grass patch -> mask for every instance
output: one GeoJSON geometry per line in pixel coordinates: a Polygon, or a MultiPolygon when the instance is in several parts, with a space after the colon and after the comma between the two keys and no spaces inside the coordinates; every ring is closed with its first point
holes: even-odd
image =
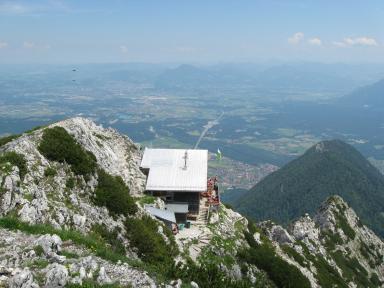
{"type": "Polygon", "coordinates": [[[136,199],[141,205],[148,204],[153,204],[155,202],[156,198],[156,197],[149,195],[144,195],[143,197],[137,198],[136,199]]]}
{"type": "Polygon", "coordinates": [[[46,268],[44,267],[48,266],[49,262],[45,259],[38,259],[34,261],[32,265],[34,267],[41,269],[46,268]]]}
{"type": "Polygon", "coordinates": [[[0,227],[15,231],[15,230],[19,230],[29,234],[39,235],[42,234],[56,234],[64,241],[70,240],[74,243],[79,245],[83,245],[89,249],[97,256],[104,259],[115,263],[119,261],[126,262],[131,265],[135,267],[141,267],[140,262],[132,260],[128,258],[124,255],[117,253],[112,250],[108,244],[103,241],[98,237],[91,233],[88,235],[81,234],[80,232],[72,230],[60,230],[56,229],[49,225],[39,224],[33,225],[23,222],[16,218],[12,217],[4,217],[0,219],[0,227]]]}
{"type": "MultiPolygon", "coordinates": [[[[67,288],[117,288],[122,287],[121,285],[116,283],[110,284],[99,284],[94,280],[88,279],[86,279],[82,281],[82,284],[76,284],[70,283],[65,286],[67,288]]],[[[131,285],[127,286],[124,286],[127,288],[132,287],[131,285]]]]}
{"type": "Polygon", "coordinates": [[[126,251],[125,247],[118,238],[118,230],[116,227],[113,231],[109,231],[104,225],[100,224],[97,224],[92,227],[92,232],[100,237],[100,239],[106,242],[110,245],[110,249],[111,249],[115,252],[125,255],[126,251]]]}
{"type": "Polygon", "coordinates": [[[75,253],[71,252],[67,250],[63,250],[58,254],[65,256],[66,258],[75,259],[79,258],[79,255],[75,253]]]}

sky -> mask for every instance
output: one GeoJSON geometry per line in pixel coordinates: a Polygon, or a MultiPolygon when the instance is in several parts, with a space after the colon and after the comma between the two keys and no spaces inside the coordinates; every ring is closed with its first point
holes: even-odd
{"type": "Polygon", "coordinates": [[[380,0],[212,0],[91,0],[72,1],[44,0],[14,1],[0,0],[0,63],[96,63],[117,62],[190,63],[253,62],[278,61],[309,61],[331,63],[337,62],[354,63],[377,62],[384,63],[384,1],[380,0]]]}

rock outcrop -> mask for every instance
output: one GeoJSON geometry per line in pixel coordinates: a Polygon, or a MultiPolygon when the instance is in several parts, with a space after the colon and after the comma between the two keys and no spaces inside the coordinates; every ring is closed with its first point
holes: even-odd
{"type": "MultiPolygon", "coordinates": [[[[136,254],[130,250],[128,239],[124,239],[124,217],[113,217],[106,208],[96,206],[92,200],[98,182],[97,175],[91,175],[88,179],[74,174],[68,164],[51,161],[43,156],[38,149],[43,133],[43,128],[25,134],[1,147],[0,153],[15,152],[23,156],[26,161],[27,172],[22,179],[18,168],[7,163],[0,163],[0,217],[9,215],[29,224],[48,224],[57,229],[71,229],[86,234],[96,225],[101,225],[112,232],[115,228],[121,231],[118,237],[127,249],[127,255],[133,259],[137,259],[136,254]],[[55,172],[50,175],[46,175],[49,169],[55,172]],[[70,179],[75,185],[68,185],[70,179]]],[[[84,248],[77,247],[86,254],[75,262],[62,254],[62,241],[58,235],[45,235],[35,237],[0,229],[0,264],[8,273],[0,273],[0,283],[7,283],[13,287],[36,287],[36,276],[44,278],[46,282],[37,285],[49,287],[63,287],[68,283],[75,282],[79,283],[90,278],[102,284],[120,282],[124,285],[131,285],[139,287],[153,287],[155,282],[144,273],[125,265],[115,265],[93,255],[92,251],[85,252],[84,248]],[[50,264],[42,269],[35,269],[32,264],[35,261],[50,264]],[[30,270],[16,270],[27,265],[32,266],[30,270]],[[36,255],[35,247],[41,247],[41,255],[36,255]],[[90,260],[93,264],[88,268],[90,260]],[[97,272],[97,277],[93,279],[97,272]]],[[[50,125],[48,128],[59,126],[64,128],[85,150],[89,151],[95,156],[98,166],[112,175],[120,176],[128,187],[131,195],[140,197],[144,192],[145,177],[138,167],[142,152],[128,137],[121,135],[111,128],[105,129],[89,120],[77,117],[50,125]]]]}
{"type": "Polygon", "coordinates": [[[368,228],[362,224],[355,212],[338,196],[332,196],[321,206],[318,212],[312,219],[309,215],[305,215],[289,225],[287,231],[280,226],[263,221],[259,225],[275,246],[281,257],[298,268],[310,280],[312,287],[321,287],[325,284],[321,281],[325,277],[330,277],[323,269],[334,271],[341,282],[345,282],[348,287],[353,287],[367,285],[374,287],[380,287],[384,282],[384,242],[368,228]]]}

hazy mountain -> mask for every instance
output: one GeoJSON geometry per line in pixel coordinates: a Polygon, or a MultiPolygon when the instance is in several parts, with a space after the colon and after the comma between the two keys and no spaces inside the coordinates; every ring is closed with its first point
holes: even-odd
{"type": "Polygon", "coordinates": [[[364,223],[370,227],[380,235],[384,237],[384,176],[353,147],[341,141],[335,140],[321,142],[310,148],[305,154],[268,176],[235,202],[234,206],[241,212],[260,220],[271,219],[285,224],[305,213],[313,214],[322,201],[327,197],[337,194],[344,198],[356,211],[364,223]]]}
{"type": "Polygon", "coordinates": [[[346,106],[351,106],[368,108],[377,109],[384,109],[384,79],[367,86],[362,87],[357,89],[351,93],[339,99],[338,104],[342,104],[346,106]]]}

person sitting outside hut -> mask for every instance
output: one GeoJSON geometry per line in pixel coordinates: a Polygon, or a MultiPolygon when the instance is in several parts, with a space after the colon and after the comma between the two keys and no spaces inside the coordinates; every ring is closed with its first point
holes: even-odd
{"type": "Polygon", "coordinates": [[[176,223],[172,223],[171,227],[172,225],[172,231],[173,235],[179,234],[177,233],[179,232],[178,225],[176,223]]]}

